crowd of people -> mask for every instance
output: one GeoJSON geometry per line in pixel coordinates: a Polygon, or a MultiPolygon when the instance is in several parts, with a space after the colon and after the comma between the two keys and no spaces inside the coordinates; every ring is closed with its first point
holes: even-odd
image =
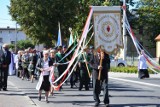
{"type": "MultiPolygon", "coordinates": [[[[48,104],[48,96],[53,94],[54,89],[51,85],[50,75],[54,74],[54,79],[55,79],[61,76],[66,69],[68,65],[69,64],[65,62],[71,61],[69,60],[71,59],[66,56],[65,58],[67,47],[65,46],[57,46],[59,47],[49,49],[45,48],[40,52],[35,49],[31,49],[30,46],[28,49],[20,50],[14,56],[14,63],[17,77],[21,78],[24,82],[24,80],[30,81],[32,84],[36,78],[38,81],[36,88],[39,92],[38,96],[38,100],[41,101],[41,97],[42,91],[43,89],[45,92],[45,100],[48,104]],[[54,70],[52,70],[53,65],[54,66],[54,70]]],[[[70,83],[71,88],[78,87],[74,84],[78,82],[79,82],[78,88],[80,92],[83,88],[87,91],[92,85],[93,89],[93,95],[95,102],[95,106],[98,106],[100,102],[99,97],[102,85],[103,85],[104,95],[104,104],[108,107],[109,102],[108,91],[108,71],[110,67],[110,64],[109,55],[105,53],[106,52],[100,50],[95,52],[93,46],[88,47],[90,48],[86,47],[84,48],[82,54],[75,60],[79,60],[78,64],[77,65],[72,74],[67,82],[69,81],[70,83]],[[101,71],[102,75],[99,79],[97,78],[100,71],[101,71]],[[102,61],[102,64],[99,63],[102,61]],[[91,78],[91,73],[92,75],[92,79],[91,78]],[[92,83],[91,85],[91,79],[92,83]]],[[[3,55],[5,57],[7,52],[8,57],[6,58],[2,58],[1,56],[1,63],[4,59],[5,61],[3,65],[2,63],[2,67],[7,71],[12,58],[10,57],[12,53],[8,50],[8,46],[4,45],[2,51],[3,49],[3,55]]],[[[7,90],[7,80],[8,74],[5,74],[6,72],[2,70],[6,76],[5,81],[1,88],[0,89],[7,90]]],[[[62,77],[58,82],[53,85],[59,85],[62,81],[62,77]]],[[[62,91],[62,86],[58,89],[62,91]]]]}

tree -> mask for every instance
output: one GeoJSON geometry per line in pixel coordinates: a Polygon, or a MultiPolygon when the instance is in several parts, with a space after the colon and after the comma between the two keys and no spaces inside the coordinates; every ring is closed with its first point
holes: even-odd
{"type": "MultiPolygon", "coordinates": [[[[58,22],[62,23],[61,24],[61,28],[62,36],[63,40],[67,40],[68,36],[69,38],[69,33],[68,28],[71,27],[80,34],[82,33],[82,30],[87,18],[88,13],[91,5],[95,6],[107,5],[103,2],[108,2],[107,6],[108,5],[120,5],[120,0],[70,0],[11,0],[11,5],[8,7],[13,20],[17,21],[17,22],[21,27],[22,30],[26,33],[28,37],[32,39],[35,44],[44,43],[48,45],[54,44],[57,40],[58,30],[58,22]]],[[[131,1],[133,0],[128,0],[131,1]]]]}
{"type": "Polygon", "coordinates": [[[149,48],[154,48],[156,44],[154,38],[155,40],[155,37],[159,34],[160,30],[159,27],[160,29],[160,1],[158,0],[140,0],[139,4],[140,4],[137,12],[138,18],[137,23],[142,27],[144,28],[140,30],[143,30],[143,32],[141,31],[142,32],[144,36],[149,36],[149,38],[148,42],[150,42],[154,44],[149,46],[151,47],[149,48]]]}
{"type": "MultiPolygon", "coordinates": [[[[23,49],[21,50],[26,49],[29,47],[34,48],[36,46],[29,40],[19,40],[21,41],[17,41],[16,47],[17,45],[18,50],[23,49]]],[[[9,47],[10,49],[15,50],[15,44],[10,44],[9,47]]]]}
{"type": "Polygon", "coordinates": [[[12,17],[13,20],[17,21],[17,22],[21,27],[21,28],[27,35],[30,38],[36,43],[40,43],[51,44],[52,40],[57,40],[58,26],[58,22],[62,23],[61,24],[61,26],[63,38],[67,35],[68,30],[68,26],[70,26],[74,24],[75,22],[75,17],[76,12],[75,8],[77,7],[77,0],[69,0],[71,1],[65,0],[35,0],[11,0],[11,6],[9,7],[10,13],[12,17]]]}
{"type": "Polygon", "coordinates": [[[20,49],[27,49],[29,47],[34,48],[36,46],[29,40],[19,40],[21,41],[17,41],[17,48],[20,49]]]}

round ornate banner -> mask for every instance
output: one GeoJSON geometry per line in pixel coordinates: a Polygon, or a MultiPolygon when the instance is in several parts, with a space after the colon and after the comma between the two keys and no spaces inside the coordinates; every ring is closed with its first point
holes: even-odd
{"type": "Polygon", "coordinates": [[[95,13],[94,16],[94,22],[95,38],[95,47],[98,48],[100,46],[104,46],[106,52],[111,53],[119,47],[122,47],[123,46],[121,34],[121,26],[120,22],[121,23],[120,19],[121,19],[120,13],[95,13]]]}

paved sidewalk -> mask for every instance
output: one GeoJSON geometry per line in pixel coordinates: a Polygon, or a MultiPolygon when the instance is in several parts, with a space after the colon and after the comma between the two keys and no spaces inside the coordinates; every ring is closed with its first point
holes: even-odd
{"type": "Polygon", "coordinates": [[[13,84],[12,83],[11,81],[8,81],[8,91],[5,91],[1,90],[0,93],[0,107],[37,107],[34,103],[26,94],[21,91],[13,84]]]}

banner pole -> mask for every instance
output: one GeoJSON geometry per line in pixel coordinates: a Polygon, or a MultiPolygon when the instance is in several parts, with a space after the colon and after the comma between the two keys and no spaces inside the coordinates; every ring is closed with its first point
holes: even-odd
{"type": "Polygon", "coordinates": [[[88,66],[86,61],[87,61],[85,57],[84,53],[82,53],[85,61],[86,67],[88,72],[89,78],[91,76],[88,66]]]}
{"type": "MultiPolygon", "coordinates": [[[[99,69],[98,81],[99,79],[100,81],[101,75],[101,70],[103,69],[99,69]]],[[[102,58],[101,53],[100,54],[100,66],[102,66],[102,58]]],[[[101,46],[100,48],[100,52],[102,51],[101,46]]]]}

